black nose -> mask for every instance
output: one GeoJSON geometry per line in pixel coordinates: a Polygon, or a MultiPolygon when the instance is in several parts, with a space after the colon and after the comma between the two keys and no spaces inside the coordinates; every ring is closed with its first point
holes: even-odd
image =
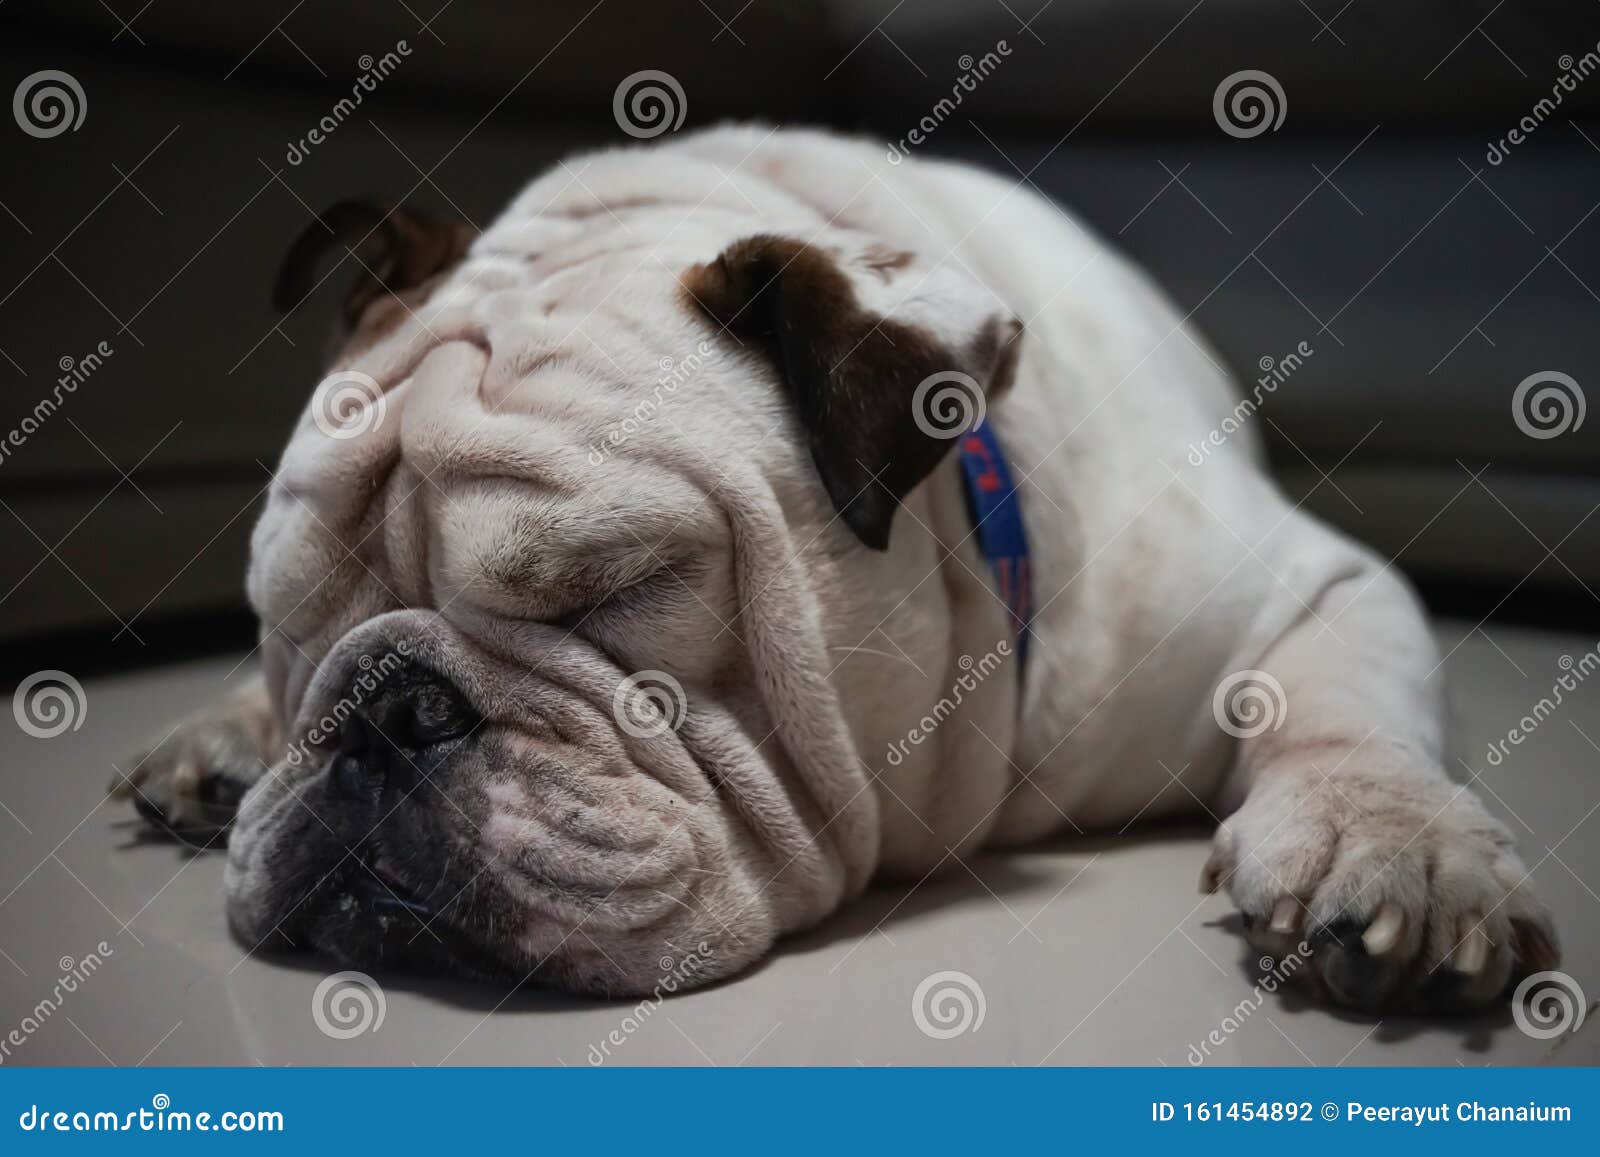
{"type": "Polygon", "coordinates": [[[480,721],[457,688],[437,672],[415,663],[378,677],[366,671],[359,675],[341,705],[346,712],[339,728],[339,750],[333,764],[334,786],[344,794],[365,798],[386,785],[407,789],[436,769],[445,754],[444,745],[468,735],[480,721]]]}

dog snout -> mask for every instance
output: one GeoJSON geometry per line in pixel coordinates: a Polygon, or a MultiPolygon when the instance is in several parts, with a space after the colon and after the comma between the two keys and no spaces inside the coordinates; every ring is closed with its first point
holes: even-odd
{"type": "Polygon", "coordinates": [[[437,753],[445,746],[470,734],[480,721],[462,694],[445,676],[419,664],[411,664],[387,676],[372,691],[359,694],[354,690],[347,698],[348,709],[340,724],[338,750],[331,769],[334,787],[344,794],[364,798],[386,786],[409,787],[438,764],[437,753]]]}

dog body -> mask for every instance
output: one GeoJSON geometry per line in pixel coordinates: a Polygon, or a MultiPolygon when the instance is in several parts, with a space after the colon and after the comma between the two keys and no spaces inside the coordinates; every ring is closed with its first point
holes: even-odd
{"type": "Polygon", "coordinates": [[[707,944],[698,982],[737,972],[783,935],[817,923],[879,874],[918,879],[978,850],[1182,812],[1223,817],[1207,881],[1226,883],[1263,951],[1319,944],[1315,983],[1347,1005],[1443,1007],[1492,999],[1515,972],[1552,962],[1555,943],[1504,828],[1444,774],[1436,656],[1418,604],[1383,562],[1289,506],[1268,480],[1230,377],[1155,287],[1063,211],[1018,186],[966,167],[920,160],[891,164],[877,148],[816,133],[736,127],[576,159],[537,179],[452,267],[367,307],[328,379],[375,383],[356,436],[319,419],[320,394],[290,441],[254,542],[249,594],[263,624],[263,690],[246,710],[262,766],[217,756],[215,714],[142,763],[134,783],[166,823],[203,817],[196,777],[254,782],[229,840],[229,916],[246,943],[307,943],[357,963],[409,960],[602,992],[648,992],[666,957],[707,944]],[[947,372],[967,380],[1008,458],[1031,547],[1033,614],[1027,658],[975,536],[950,435],[907,429],[914,387],[947,372]],[[632,711],[630,695],[651,678],[670,688],[667,729],[632,711]]]}

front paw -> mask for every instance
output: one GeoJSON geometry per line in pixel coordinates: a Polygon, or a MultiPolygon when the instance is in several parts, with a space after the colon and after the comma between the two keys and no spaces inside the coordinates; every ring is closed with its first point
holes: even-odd
{"type": "Polygon", "coordinates": [[[1245,804],[1219,827],[1201,885],[1211,890],[1222,883],[1241,911],[1254,950],[1280,958],[1309,953],[1311,967],[1299,972],[1326,1000],[1363,1011],[1457,1012],[1488,1005],[1525,974],[1555,967],[1560,955],[1550,918],[1529,888],[1528,875],[1505,826],[1488,814],[1475,796],[1443,775],[1343,773],[1330,776],[1309,769],[1270,775],[1258,784],[1245,804]]]}
{"type": "Polygon", "coordinates": [[[231,823],[243,794],[267,770],[258,752],[257,740],[244,721],[228,716],[203,713],[178,725],[152,748],[132,762],[131,769],[118,768],[108,788],[111,797],[131,799],[140,815],[165,833],[189,843],[212,845],[231,823]]]}

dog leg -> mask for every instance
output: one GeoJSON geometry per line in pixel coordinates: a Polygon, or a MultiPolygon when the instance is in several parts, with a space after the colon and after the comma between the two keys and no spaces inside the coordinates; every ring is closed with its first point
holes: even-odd
{"type": "Polygon", "coordinates": [[[230,824],[243,795],[281,754],[283,742],[262,676],[257,675],[219,700],[186,719],[135,761],[132,771],[117,775],[108,788],[114,798],[132,798],[139,813],[159,828],[185,841],[211,844],[230,824]]]}
{"type": "Polygon", "coordinates": [[[1312,966],[1302,971],[1328,1000],[1366,1010],[1452,1011],[1493,1001],[1521,974],[1553,967],[1558,959],[1555,934],[1505,825],[1490,815],[1469,787],[1452,782],[1443,763],[1441,677],[1433,671],[1439,659],[1421,609],[1405,584],[1370,560],[1326,589],[1308,613],[1271,645],[1250,674],[1254,691],[1230,675],[1215,699],[1220,724],[1241,738],[1237,761],[1218,803],[1234,810],[1218,829],[1201,886],[1224,886],[1241,910],[1254,948],[1277,957],[1309,948],[1312,966]]]}

